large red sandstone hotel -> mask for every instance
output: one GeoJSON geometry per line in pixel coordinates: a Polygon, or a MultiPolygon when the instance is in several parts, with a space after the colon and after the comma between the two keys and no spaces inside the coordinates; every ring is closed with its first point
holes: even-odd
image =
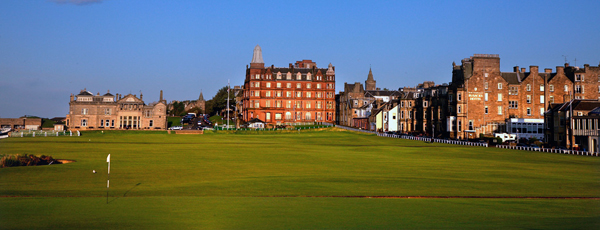
{"type": "Polygon", "coordinates": [[[253,57],[249,68],[247,67],[243,93],[243,119],[247,121],[256,118],[270,124],[288,124],[302,122],[334,122],[335,116],[335,69],[331,64],[326,68],[317,68],[317,64],[309,60],[298,61],[294,64],[290,64],[288,68],[283,68],[271,66],[265,68],[262,56],[261,47],[257,45],[254,50],[253,57]]]}

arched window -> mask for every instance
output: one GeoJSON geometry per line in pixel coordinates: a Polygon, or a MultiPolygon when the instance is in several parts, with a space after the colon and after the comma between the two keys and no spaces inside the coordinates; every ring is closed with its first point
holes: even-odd
{"type": "Polygon", "coordinates": [[[296,75],[296,80],[301,80],[301,74],[299,71],[296,75]]]}

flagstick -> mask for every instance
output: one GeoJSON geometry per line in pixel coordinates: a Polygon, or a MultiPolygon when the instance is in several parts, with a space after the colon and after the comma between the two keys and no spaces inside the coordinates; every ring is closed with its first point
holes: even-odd
{"type": "Polygon", "coordinates": [[[108,205],[108,200],[109,186],[110,170],[110,153],[107,158],[108,167],[107,182],[107,189],[106,198],[106,202],[108,205]]]}
{"type": "Polygon", "coordinates": [[[110,162],[108,162],[108,169],[107,184],[107,192],[106,196],[107,194],[107,198],[106,201],[108,205],[108,200],[109,186],[110,170],[110,162]]]}

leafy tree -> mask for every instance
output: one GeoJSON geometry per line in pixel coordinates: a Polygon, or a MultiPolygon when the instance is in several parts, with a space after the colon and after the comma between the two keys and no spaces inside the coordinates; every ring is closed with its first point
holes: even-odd
{"type": "Polygon", "coordinates": [[[205,113],[211,115],[213,115],[214,111],[213,110],[213,101],[212,99],[205,102],[205,113]]]}
{"type": "Polygon", "coordinates": [[[185,106],[183,102],[174,102],[172,107],[174,108],[170,111],[170,114],[176,116],[180,116],[185,115],[185,106]]]}
{"type": "MultiPolygon", "coordinates": [[[[213,115],[223,110],[227,107],[227,100],[228,96],[227,95],[228,93],[227,86],[221,88],[211,100],[207,101],[206,105],[207,111],[210,106],[211,110],[211,114],[213,115]]],[[[231,106],[234,101],[235,96],[234,95],[233,90],[229,90],[229,94],[230,104],[231,106]]]]}

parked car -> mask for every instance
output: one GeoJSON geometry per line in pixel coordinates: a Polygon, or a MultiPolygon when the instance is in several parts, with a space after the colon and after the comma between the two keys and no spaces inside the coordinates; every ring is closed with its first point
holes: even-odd
{"type": "Polygon", "coordinates": [[[524,143],[518,143],[517,146],[520,147],[528,147],[530,146],[524,143]]]}
{"type": "Polygon", "coordinates": [[[532,144],[528,147],[535,148],[539,149],[540,147],[534,144],[532,144]]]}
{"type": "Polygon", "coordinates": [[[174,127],[170,127],[169,129],[174,130],[181,130],[184,128],[181,126],[172,126],[174,127]]]}

